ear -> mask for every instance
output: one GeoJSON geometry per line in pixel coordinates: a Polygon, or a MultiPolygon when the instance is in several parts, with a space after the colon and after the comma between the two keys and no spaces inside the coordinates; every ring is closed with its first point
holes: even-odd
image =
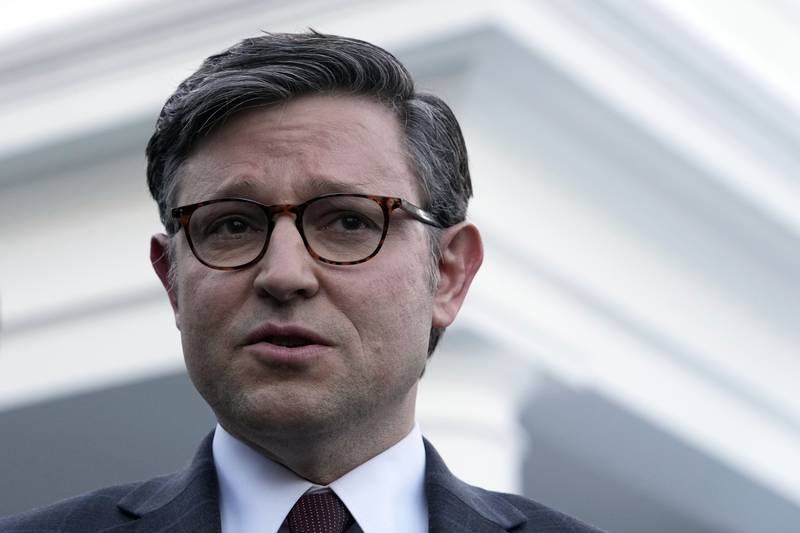
{"type": "Polygon", "coordinates": [[[169,237],[164,234],[156,234],[151,237],[150,246],[150,257],[151,263],[158,277],[165,289],[174,312],[176,320],[176,325],[178,322],[178,305],[176,291],[169,278],[170,264],[170,255],[168,250],[169,244],[169,237]]]}
{"type": "Polygon", "coordinates": [[[477,227],[466,221],[447,229],[440,238],[441,256],[439,264],[439,281],[435,295],[432,325],[437,328],[445,328],[453,322],[467,294],[470,285],[483,260],[483,249],[481,237],[477,227]]]}

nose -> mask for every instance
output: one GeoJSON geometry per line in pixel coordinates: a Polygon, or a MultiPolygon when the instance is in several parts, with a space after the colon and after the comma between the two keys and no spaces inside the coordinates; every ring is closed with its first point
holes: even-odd
{"type": "Polygon", "coordinates": [[[276,216],[267,249],[257,266],[260,270],[254,281],[256,289],[280,302],[286,302],[296,298],[310,298],[319,290],[319,282],[314,271],[315,261],[306,249],[301,236],[293,221],[293,215],[287,215],[276,216]]]}

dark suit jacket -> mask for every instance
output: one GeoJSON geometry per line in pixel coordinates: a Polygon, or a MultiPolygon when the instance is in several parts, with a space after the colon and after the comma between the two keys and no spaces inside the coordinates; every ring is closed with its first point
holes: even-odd
{"type": "MultiPolygon", "coordinates": [[[[161,533],[172,532],[195,533],[220,533],[217,478],[212,455],[212,434],[205,438],[192,462],[182,471],[147,481],[106,488],[57,503],[48,507],[27,512],[0,520],[0,533],[161,533]]],[[[583,533],[599,533],[599,531],[574,519],[520,496],[491,492],[468,485],[451,474],[432,445],[425,440],[426,458],[426,472],[425,481],[429,512],[429,532],[434,533],[500,533],[505,531],[548,533],[562,532],[583,533]]]]}

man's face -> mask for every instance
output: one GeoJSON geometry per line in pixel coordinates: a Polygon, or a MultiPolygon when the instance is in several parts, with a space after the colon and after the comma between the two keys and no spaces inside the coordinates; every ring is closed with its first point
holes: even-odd
{"type": "MultiPolygon", "coordinates": [[[[425,227],[398,211],[392,217],[387,238],[379,254],[365,263],[346,266],[325,265],[308,255],[291,215],[278,216],[265,256],[256,264],[239,271],[218,271],[202,265],[194,258],[182,230],[175,236],[177,275],[172,297],[189,375],[225,428],[244,437],[331,433],[351,424],[367,429],[394,425],[400,432],[411,429],[416,385],[425,363],[434,302],[429,276],[429,249],[425,227]]],[[[384,107],[366,99],[342,96],[314,96],[297,99],[279,107],[245,112],[225,124],[196,148],[179,175],[178,206],[221,197],[245,197],[267,204],[299,203],[324,193],[349,192],[403,197],[420,206],[420,193],[403,151],[402,133],[396,118],[384,107]]]]}

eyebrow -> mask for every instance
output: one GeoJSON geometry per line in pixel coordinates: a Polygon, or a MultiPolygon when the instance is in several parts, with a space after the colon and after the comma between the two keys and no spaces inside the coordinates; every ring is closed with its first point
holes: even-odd
{"type": "Polygon", "coordinates": [[[339,193],[343,192],[348,193],[365,193],[364,189],[368,186],[366,183],[358,181],[354,182],[349,182],[343,181],[331,176],[324,176],[312,175],[304,185],[302,190],[312,195],[316,195],[332,193],[339,193]]]}
{"type": "Polygon", "coordinates": [[[226,180],[212,195],[212,197],[221,197],[233,195],[242,195],[247,196],[258,191],[258,184],[251,178],[247,176],[242,177],[236,177],[226,180]]]}
{"type": "MultiPolygon", "coordinates": [[[[367,183],[361,181],[349,182],[331,176],[317,175],[311,175],[299,189],[301,195],[307,199],[324,194],[335,193],[376,193],[365,189],[369,187],[367,183]]],[[[246,197],[257,197],[264,189],[264,185],[248,175],[229,179],[218,189],[212,194],[212,198],[220,198],[238,195],[246,197]]]]}

